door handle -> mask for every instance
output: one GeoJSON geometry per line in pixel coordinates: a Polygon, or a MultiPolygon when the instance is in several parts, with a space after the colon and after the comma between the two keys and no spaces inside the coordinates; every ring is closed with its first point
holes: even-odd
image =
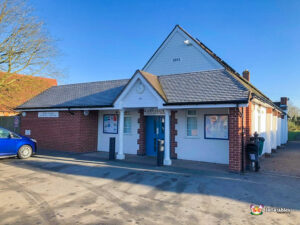
{"type": "Polygon", "coordinates": [[[154,139],[154,152],[156,152],[157,148],[157,142],[155,137],[154,139]]]}

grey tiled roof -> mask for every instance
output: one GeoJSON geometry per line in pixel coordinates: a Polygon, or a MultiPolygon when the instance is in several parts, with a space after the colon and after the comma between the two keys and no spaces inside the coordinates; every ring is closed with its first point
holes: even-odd
{"type": "MultiPolygon", "coordinates": [[[[158,78],[167,99],[167,103],[173,104],[178,103],[200,103],[243,102],[247,102],[249,91],[239,82],[224,69],[216,70],[188,73],[158,76],[158,78]]],[[[86,83],[66,85],[56,86],[49,89],[17,108],[18,109],[41,108],[55,108],[92,107],[111,106],[116,98],[121,92],[129,80],[125,79],[123,80],[117,80],[86,83]]]]}
{"type": "Polygon", "coordinates": [[[165,93],[169,103],[184,103],[191,102],[189,103],[212,102],[226,102],[247,101],[249,92],[247,89],[224,69],[219,70],[214,70],[181,74],[159,76],[159,80],[165,93]]]}
{"type": "Polygon", "coordinates": [[[16,109],[35,108],[54,108],[77,107],[83,107],[110,106],[129,80],[127,78],[122,80],[117,80],[105,81],[86,83],[73,84],[67,85],[55,86],[45,91],[39,95],[20,106],[16,109]]]}

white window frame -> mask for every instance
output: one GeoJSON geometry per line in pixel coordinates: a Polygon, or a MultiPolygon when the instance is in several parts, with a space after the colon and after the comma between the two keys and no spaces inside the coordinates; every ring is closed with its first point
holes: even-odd
{"type": "Polygon", "coordinates": [[[123,133],[126,135],[131,135],[132,133],[132,117],[130,116],[124,116],[124,126],[123,133]],[[126,119],[130,119],[130,132],[125,132],[125,123],[126,119]]]}
{"type": "Polygon", "coordinates": [[[198,115],[198,111],[195,109],[190,109],[186,110],[186,115],[185,124],[186,122],[185,136],[188,138],[199,138],[199,126],[198,121],[199,123],[198,115]],[[188,118],[196,118],[196,125],[197,135],[193,135],[189,136],[188,133],[188,118]],[[189,111],[195,111],[195,115],[191,115],[190,116],[189,111]]]}

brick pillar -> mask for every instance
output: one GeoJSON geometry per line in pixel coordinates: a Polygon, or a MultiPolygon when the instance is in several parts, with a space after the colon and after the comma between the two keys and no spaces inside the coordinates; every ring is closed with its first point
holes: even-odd
{"type": "MultiPolygon", "coordinates": [[[[246,150],[246,146],[249,141],[250,141],[250,137],[252,136],[252,104],[250,101],[247,108],[246,106],[244,109],[244,143],[244,147],[246,150]]],[[[244,151],[244,170],[246,170],[246,165],[249,165],[249,160],[246,154],[246,151],[244,151]]]]}
{"type": "Polygon", "coordinates": [[[252,104],[250,101],[248,106],[244,110],[245,122],[244,126],[246,143],[247,142],[249,141],[252,134],[252,104]]]}
{"type": "Polygon", "coordinates": [[[239,112],[239,108],[230,108],[229,111],[229,170],[235,172],[240,172],[242,168],[242,161],[241,157],[242,151],[242,117],[241,117],[239,112]]]}
{"type": "Polygon", "coordinates": [[[137,155],[145,155],[146,153],[146,141],[145,137],[146,131],[146,119],[144,115],[144,109],[140,109],[139,112],[140,115],[138,120],[139,126],[138,132],[139,136],[139,140],[138,138],[137,142],[139,146],[139,149],[137,151],[137,155]]]}
{"type": "Polygon", "coordinates": [[[177,111],[171,111],[170,132],[171,133],[170,136],[170,149],[171,159],[177,159],[177,155],[175,151],[176,147],[177,147],[176,136],[177,134],[176,125],[178,121],[176,118],[176,115],[177,111]]]}

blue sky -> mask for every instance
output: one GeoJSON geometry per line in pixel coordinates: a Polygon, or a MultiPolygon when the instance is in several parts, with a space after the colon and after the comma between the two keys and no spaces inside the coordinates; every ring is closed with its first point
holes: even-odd
{"type": "Polygon", "coordinates": [[[136,69],[141,69],[176,24],[180,25],[193,36],[199,39],[236,70],[240,73],[247,68],[251,74],[251,82],[273,100],[278,100],[282,96],[288,96],[293,103],[300,108],[300,1],[253,0],[207,1],[181,0],[177,1],[159,0],[146,1],[134,0],[121,1],[105,0],[29,0],[38,15],[45,23],[48,30],[52,37],[58,40],[57,45],[63,54],[61,58],[59,67],[64,69],[68,77],[62,83],[73,83],[125,78],[130,78],[136,69]]]}

